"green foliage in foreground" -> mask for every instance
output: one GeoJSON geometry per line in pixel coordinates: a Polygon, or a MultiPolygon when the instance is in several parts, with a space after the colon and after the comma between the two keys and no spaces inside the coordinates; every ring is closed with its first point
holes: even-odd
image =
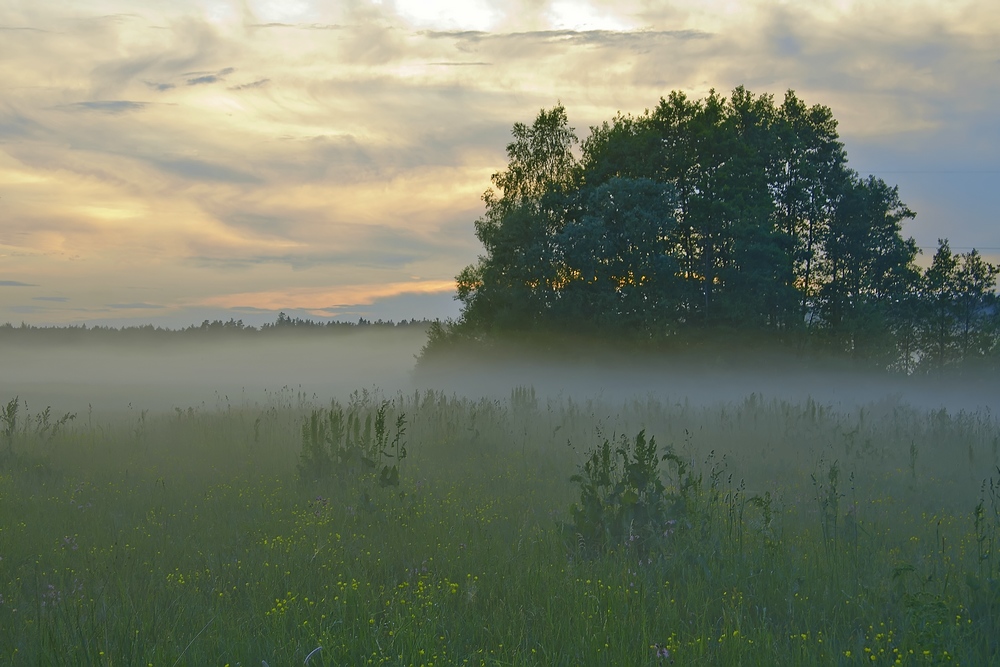
{"type": "Polygon", "coordinates": [[[613,448],[610,440],[606,438],[601,446],[591,451],[580,472],[569,479],[580,486],[580,504],[571,507],[573,533],[577,536],[580,552],[591,550],[599,554],[614,547],[629,546],[639,550],[646,550],[669,538],[678,516],[686,517],[685,500],[691,487],[697,484],[686,472],[688,466],[671,450],[659,458],[655,438],[647,439],[643,430],[632,440],[622,435],[618,447],[613,448]],[[676,464],[679,475],[678,491],[672,493],[667,490],[660,471],[660,462],[668,460],[676,464]]]}
{"type": "Polygon", "coordinates": [[[395,424],[395,435],[390,443],[386,420],[391,406],[391,401],[384,401],[372,411],[369,394],[353,394],[346,411],[334,400],[328,410],[314,410],[302,427],[302,447],[298,469],[299,481],[320,482],[335,476],[340,482],[347,478],[354,483],[377,482],[379,487],[398,487],[400,483],[400,464],[407,455],[405,442],[406,414],[397,414],[395,424]],[[392,465],[382,462],[388,459],[394,460],[392,465]],[[365,428],[360,427],[363,419],[365,428]]]}
{"type": "MultiPolygon", "coordinates": [[[[626,403],[543,401],[523,390],[507,401],[457,399],[431,393],[393,397],[386,424],[405,411],[409,454],[396,486],[382,488],[350,475],[303,476],[303,444],[338,408],[280,396],[274,404],[164,414],[87,415],[42,433],[33,414],[19,414],[0,464],[0,663],[34,665],[294,665],[500,665],[852,665],[999,664],[1000,656],[1000,499],[997,486],[1000,428],[992,415],[917,411],[889,403],[843,412],[813,403],[769,403],[752,396],[742,403],[708,408],[641,400],[626,403]],[[594,494],[602,499],[596,517],[627,519],[632,533],[609,526],[599,549],[584,535],[594,494]],[[630,539],[641,526],[657,529],[656,539],[630,539]]],[[[386,405],[379,396],[360,394],[347,406],[360,418],[359,435],[386,405]]]]}

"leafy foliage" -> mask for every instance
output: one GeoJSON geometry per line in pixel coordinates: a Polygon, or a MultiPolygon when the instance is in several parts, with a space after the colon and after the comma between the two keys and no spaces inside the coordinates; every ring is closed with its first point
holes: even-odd
{"type": "Polygon", "coordinates": [[[1000,268],[983,260],[976,250],[963,254],[954,255],[947,240],[940,240],[931,265],[924,273],[920,285],[922,316],[919,320],[917,336],[923,351],[922,364],[925,369],[938,370],[958,365],[974,365],[996,354],[999,321],[997,295],[993,290],[1000,268]]]}
{"type": "Polygon", "coordinates": [[[27,411],[27,403],[17,395],[0,408],[0,433],[6,445],[6,450],[0,458],[0,463],[14,460],[16,455],[14,445],[16,440],[30,441],[34,444],[50,443],[76,418],[76,414],[68,412],[57,418],[53,418],[51,406],[47,407],[39,413],[33,416],[27,411]]]}
{"type": "Polygon", "coordinates": [[[16,396],[5,405],[0,413],[0,421],[3,425],[3,435],[6,442],[8,455],[13,455],[13,443],[17,428],[18,414],[20,403],[19,397],[16,396]]]}
{"type": "Polygon", "coordinates": [[[673,533],[674,527],[685,512],[685,501],[690,482],[683,463],[670,448],[660,457],[654,437],[647,438],[643,429],[631,440],[623,435],[614,445],[610,439],[604,439],[602,445],[590,451],[579,473],[570,478],[580,488],[580,502],[571,507],[573,523],[570,529],[577,538],[579,546],[589,553],[598,553],[625,545],[644,552],[654,549],[673,533]],[[681,489],[668,490],[663,481],[660,464],[668,460],[680,463],[681,489]]]}
{"type": "Polygon", "coordinates": [[[850,169],[831,109],[820,105],[808,106],[789,90],[781,101],[737,87],[728,98],[713,91],[703,100],[692,100],[676,91],[640,116],[621,115],[592,129],[576,158],[577,137],[561,105],[540,112],[532,125],[515,124],[507,168],[492,175],[492,187],[482,196],[487,208],[474,227],[486,253],[456,277],[463,314],[456,323],[432,326],[426,354],[453,343],[538,332],[590,332],[619,340],[692,341],[735,334],[826,350],[884,368],[906,372],[948,366],[946,359],[997,357],[997,310],[994,291],[998,271],[972,251],[961,270],[941,266],[923,275],[914,263],[919,250],[912,238],[903,237],[902,224],[916,215],[899,198],[898,188],[850,169]],[[939,320],[936,340],[924,331],[932,320],[935,302],[947,301],[947,323],[939,320]]]}
{"type": "Polygon", "coordinates": [[[301,427],[302,445],[297,469],[300,481],[314,482],[331,479],[345,480],[362,480],[377,475],[378,487],[398,487],[400,483],[400,463],[408,456],[404,438],[406,430],[406,414],[396,414],[394,433],[391,440],[387,420],[393,403],[384,400],[376,406],[371,405],[370,395],[366,392],[362,395],[356,392],[347,410],[333,400],[330,408],[313,410],[301,427]],[[393,459],[392,464],[382,462],[386,459],[393,459]]]}

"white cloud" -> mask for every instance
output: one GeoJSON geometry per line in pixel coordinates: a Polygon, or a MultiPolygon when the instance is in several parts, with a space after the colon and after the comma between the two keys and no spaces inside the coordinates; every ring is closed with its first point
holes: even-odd
{"type": "Polygon", "coordinates": [[[452,30],[490,30],[494,27],[499,16],[499,11],[491,3],[484,0],[389,0],[378,4],[395,8],[396,12],[414,27],[419,29],[452,30]]]}
{"type": "Polygon", "coordinates": [[[272,22],[286,22],[290,23],[305,22],[312,22],[321,19],[321,13],[318,8],[319,3],[302,0],[244,0],[248,8],[258,20],[265,23],[272,22]]]}
{"type": "Polygon", "coordinates": [[[578,0],[556,0],[550,4],[548,11],[550,26],[555,29],[584,30],[609,30],[616,31],[629,30],[636,27],[629,21],[611,8],[600,9],[589,2],[582,2],[578,0]]]}

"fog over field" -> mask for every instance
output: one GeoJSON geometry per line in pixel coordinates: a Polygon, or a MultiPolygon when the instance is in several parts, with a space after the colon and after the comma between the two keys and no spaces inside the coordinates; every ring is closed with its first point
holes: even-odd
{"type": "Polygon", "coordinates": [[[294,664],[739,665],[998,664],[1000,628],[1000,433],[996,417],[997,380],[956,374],[905,378],[853,370],[842,360],[742,352],[739,338],[692,353],[626,353],[623,341],[601,347],[562,337],[516,348],[512,342],[431,352],[417,362],[427,337],[422,326],[307,328],[289,330],[37,331],[0,349],[0,664],[294,664]]]}
{"type": "Polygon", "coordinates": [[[180,407],[211,407],[268,401],[273,395],[284,392],[304,392],[322,402],[347,396],[352,390],[378,387],[389,393],[412,387],[410,374],[425,338],[423,330],[407,331],[379,331],[333,335],[241,340],[228,337],[208,342],[172,341],[160,344],[130,343],[120,346],[105,344],[4,346],[0,353],[0,395],[11,397],[18,395],[34,408],[50,405],[59,410],[86,410],[90,404],[94,409],[116,411],[129,407],[159,411],[180,407]]]}
{"type": "Polygon", "coordinates": [[[323,404],[334,398],[343,400],[354,390],[377,389],[385,395],[430,388],[468,397],[508,397],[513,387],[533,386],[541,397],[601,398],[612,403],[638,396],[651,396],[672,402],[709,404],[739,401],[751,394],[798,403],[810,397],[823,404],[846,407],[886,400],[931,409],[992,411],[1000,398],[1000,383],[986,379],[894,379],[833,367],[823,370],[795,368],[795,364],[764,360],[739,365],[739,370],[720,360],[689,363],[644,355],[605,355],[601,360],[578,354],[574,361],[544,362],[537,356],[517,361],[508,356],[500,362],[465,358],[415,368],[427,334],[415,328],[359,331],[332,335],[273,336],[202,341],[179,340],[153,344],[137,342],[116,345],[92,342],[71,345],[5,344],[0,350],[0,398],[22,397],[33,412],[50,404],[57,411],[117,412],[131,408],[157,412],[190,407],[210,408],[269,402],[279,393],[323,404]]]}

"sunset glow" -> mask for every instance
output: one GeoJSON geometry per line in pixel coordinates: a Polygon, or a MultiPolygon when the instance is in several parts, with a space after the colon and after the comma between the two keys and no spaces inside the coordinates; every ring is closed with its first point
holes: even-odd
{"type": "Polygon", "coordinates": [[[738,85],[780,97],[790,87],[806,101],[832,107],[854,168],[900,185],[901,196],[919,215],[904,231],[926,248],[947,236],[956,250],[978,246],[991,261],[1000,259],[997,110],[1000,98],[1000,6],[992,2],[765,2],[659,3],[561,0],[511,3],[390,0],[329,3],[307,1],[107,0],[84,3],[13,0],[0,9],[0,322],[44,324],[152,322],[177,327],[206,318],[271,320],[278,310],[349,319],[455,316],[454,276],[482,251],[472,232],[491,173],[503,168],[511,124],[530,121],[540,109],[562,102],[582,139],[590,126],[621,112],[640,113],[676,88],[699,98],[712,88],[726,92],[738,85]]]}

